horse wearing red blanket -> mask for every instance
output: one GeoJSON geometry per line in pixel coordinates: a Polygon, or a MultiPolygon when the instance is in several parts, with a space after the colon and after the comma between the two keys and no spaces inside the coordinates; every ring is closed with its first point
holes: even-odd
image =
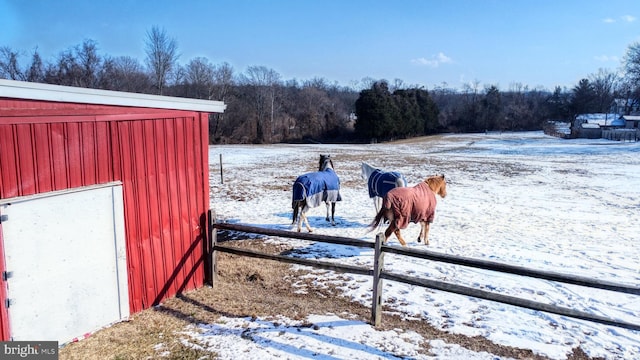
{"type": "Polygon", "coordinates": [[[420,223],[421,229],[418,241],[424,240],[425,246],[429,244],[428,237],[429,227],[434,218],[437,203],[435,195],[438,195],[443,198],[446,196],[446,183],[444,175],[436,175],[428,178],[414,187],[401,187],[390,190],[383,199],[382,207],[370,225],[371,230],[377,228],[384,219],[389,221],[389,225],[385,231],[385,243],[393,232],[395,234],[402,246],[406,246],[406,242],[399,231],[406,228],[410,222],[415,223],[420,223]]]}

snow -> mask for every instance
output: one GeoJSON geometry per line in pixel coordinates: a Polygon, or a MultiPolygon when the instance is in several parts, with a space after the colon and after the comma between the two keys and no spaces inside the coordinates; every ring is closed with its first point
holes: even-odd
{"type": "MultiPolygon", "coordinates": [[[[581,120],[587,122],[585,123],[593,124],[601,126],[602,125],[611,125],[613,121],[619,119],[620,115],[613,113],[592,113],[590,114],[581,114],[576,117],[576,120],[581,120]]],[[[624,121],[623,124],[624,126],[624,121]]]]}
{"type": "MultiPolygon", "coordinates": [[[[637,286],[640,281],[640,185],[640,144],[585,139],[563,140],[535,132],[516,133],[455,134],[425,138],[420,141],[389,144],[345,145],[229,145],[209,147],[211,206],[218,220],[291,231],[291,185],[296,176],[316,169],[319,154],[330,154],[342,183],[342,201],[336,205],[336,227],[326,222],[324,205],[308,212],[315,233],[374,241],[376,231],[367,231],[375,211],[359,169],[362,161],[383,169],[403,172],[410,187],[430,175],[445,173],[448,183],[446,199],[438,198],[435,221],[431,226],[429,250],[443,253],[637,286]],[[223,166],[221,183],[220,158],[223,166]]],[[[624,329],[385,280],[382,301],[396,313],[409,319],[421,319],[447,332],[484,337],[496,343],[521,348],[555,359],[565,359],[574,347],[581,347],[589,356],[610,359],[640,358],[640,332],[624,329]]],[[[302,324],[284,316],[280,319],[222,318],[213,324],[202,324],[184,330],[191,338],[226,359],[241,357],[261,359],[289,358],[358,359],[385,358],[498,359],[496,355],[473,351],[439,340],[426,340],[412,332],[399,329],[386,333],[345,315],[326,314],[321,309],[302,324]],[[418,345],[427,341],[430,354],[417,353],[418,345]]],[[[385,269],[398,274],[441,281],[578,310],[640,325],[640,296],[600,290],[389,254],[385,255],[385,269]]],[[[285,242],[299,250],[298,256],[372,268],[374,250],[272,237],[266,241],[285,242]]],[[[342,274],[306,267],[316,286],[337,285],[342,296],[371,307],[372,279],[366,276],[342,274]]],[[[420,225],[412,224],[402,232],[410,248],[425,249],[425,245],[416,241],[420,225]]],[[[400,245],[393,235],[388,244],[400,245]]],[[[298,291],[306,290],[300,281],[298,291]]]]}
{"type": "MultiPolygon", "coordinates": [[[[304,322],[283,318],[274,321],[246,318],[233,318],[223,317],[215,324],[201,325],[197,331],[188,331],[186,334],[210,351],[216,352],[221,359],[268,359],[297,358],[366,360],[367,359],[425,359],[434,357],[422,354],[418,351],[424,339],[417,333],[400,329],[388,331],[375,331],[368,324],[358,321],[344,319],[334,315],[312,315],[304,322]]],[[[447,344],[440,340],[433,340],[430,344],[433,350],[449,359],[496,359],[493,355],[485,352],[475,353],[454,344],[447,344]]]]}

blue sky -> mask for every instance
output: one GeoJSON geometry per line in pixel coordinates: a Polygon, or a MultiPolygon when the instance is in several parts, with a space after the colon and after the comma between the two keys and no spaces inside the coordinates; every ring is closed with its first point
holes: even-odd
{"type": "Polygon", "coordinates": [[[571,87],[600,69],[617,70],[630,44],[640,41],[640,3],[636,0],[579,1],[569,0],[444,0],[440,1],[418,0],[388,1],[366,0],[194,0],[175,1],[163,0],[135,1],[110,0],[0,0],[0,45],[30,54],[36,47],[45,60],[53,61],[60,52],[90,39],[96,41],[100,55],[131,56],[143,62],[145,58],[144,47],[147,32],[154,26],[164,29],[168,36],[176,40],[180,54],[179,63],[185,64],[195,57],[204,57],[214,64],[228,62],[237,73],[245,72],[248,66],[265,66],[278,72],[284,80],[307,80],[318,77],[347,86],[357,86],[363,78],[402,80],[405,84],[425,86],[429,89],[446,83],[447,87],[460,88],[465,84],[497,85],[505,91],[515,84],[552,89],[556,86],[571,87]]]}

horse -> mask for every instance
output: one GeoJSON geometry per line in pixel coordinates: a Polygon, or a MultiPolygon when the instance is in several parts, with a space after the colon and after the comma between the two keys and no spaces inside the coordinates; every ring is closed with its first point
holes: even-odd
{"type": "Polygon", "coordinates": [[[373,200],[376,213],[379,212],[382,202],[383,197],[392,189],[398,187],[407,187],[407,181],[401,173],[394,171],[388,172],[374,167],[362,161],[362,167],[361,175],[363,179],[367,180],[367,183],[369,195],[373,200]]]}
{"type": "Polygon", "coordinates": [[[333,226],[336,226],[334,218],[336,202],[342,200],[340,193],[340,181],[334,170],[332,160],[330,155],[320,155],[319,166],[319,171],[304,174],[297,177],[293,185],[292,197],[293,219],[292,224],[297,223],[297,231],[301,232],[301,224],[303,220],[309,233],[313,231],[309,224],[306,214],[309,209],[317,207],[323,202],[326,204],[327,212],[326,221],[330,221],[333,226]],[[331,204],[331,217],[328,213],[331,204]]]}
{"type": "Polygon", "coordinates": [[[430,225],[433,221],[435,214],[435,210],[437,203],[436,198],[436,194],[443,198],[447,195],[446,186],[446,181],[444,175],[436,175],[427,178],[422,182],[413,187],[395,188],[389,191],[383,199],[382,207],[373,220],[369,227],[371,231],[379,226],[383,219],[388,220],[389,224],[384,234],[385,235],[384,244],[393,232],[403,247],[407,245],[401,234],[400,229],[404,229],[408,226],[409,222],[416,223],[420,222],[421,228],[420,234],[417,240],[419,243],[422,239],[426,245],[429,245],[428,234],[430,225]]]}

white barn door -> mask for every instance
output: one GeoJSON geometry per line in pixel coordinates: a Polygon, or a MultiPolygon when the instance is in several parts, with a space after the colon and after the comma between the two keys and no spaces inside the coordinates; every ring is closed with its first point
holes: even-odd
{"type": "Polygon", "coordinates": [[[122,186],[118,184],[103,185],[26,197],[0,200],[0,214],[2,218],[2,233],[6,270],[5,274],[7,290],[10,333],[14,341],[57,341],[61,344],[129,316],[122,186]]]}

